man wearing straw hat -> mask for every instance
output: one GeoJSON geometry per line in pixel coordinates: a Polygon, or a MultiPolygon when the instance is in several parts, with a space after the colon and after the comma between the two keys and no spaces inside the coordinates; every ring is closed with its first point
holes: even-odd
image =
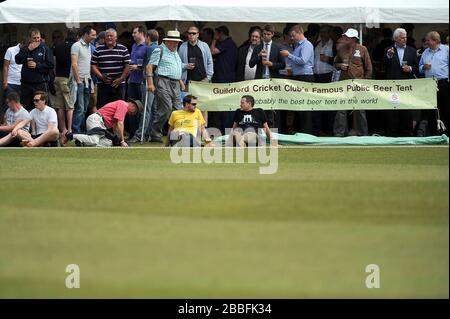
{"type": "Polygon", "coordinates": [[[153,93],[156,91],[156,105],[152,130],[150,134],[150,141],[155,142],[162,143],[163,128],[169,117],[172,111],[177,109],[180,104],[180,91],[186,89],[181,79],[182,73],[182,62],[177,52],[178,44],[181,40],[179,31],[168,31],[167,36],[163,39],[164,43],[154,50],[151,56],[150,61],[147,67],[147,90],[153,93]]]}

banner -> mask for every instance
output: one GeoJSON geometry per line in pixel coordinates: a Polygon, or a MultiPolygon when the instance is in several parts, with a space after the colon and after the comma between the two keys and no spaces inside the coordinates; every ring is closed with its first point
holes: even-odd
{"type": "Polygon", "coordinates": [[[262,79],[225,84],[221,83],[189,82],[189,92],[198,98],[199,109],[210,111],[234,111],[239,108],[242,95],[252,95],[255,99],[255,107],[266,109],[301,111],[365,110],[435,109],[437,104],[437,85],[435,80],[431,79],[397,80],[365,80],[359,79],[342,81],[323,84],[319,83],[312,83],[283,79],[262,79]]]}

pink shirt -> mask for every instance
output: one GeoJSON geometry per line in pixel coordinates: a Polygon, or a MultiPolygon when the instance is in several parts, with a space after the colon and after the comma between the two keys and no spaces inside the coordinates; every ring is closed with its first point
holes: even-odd
{"type": "Polygon", "coordinates": [[[113,128],[119,120],[123,122],[128,111],[128,103],[122,100],[117,100],[119,101],[112,102],[105,105],[96,112],[101,114],[103,118],[105,126],[108,128],[113,128]]]}

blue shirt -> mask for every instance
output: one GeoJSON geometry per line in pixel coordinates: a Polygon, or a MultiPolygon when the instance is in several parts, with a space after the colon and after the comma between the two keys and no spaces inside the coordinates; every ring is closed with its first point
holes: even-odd
{"type": "Polygon", "coordinates": [[[152,54],[155,48],[156,49],[158,47],[157,43],[153,42],[150,46],[147,47],[146,52],[144,58],[144,67],[148,65],[152,54]]]}
{"type": "MultiPolygon", "coordinates": [[[[91,54],[91,57],[92,55],[95,51],[96,48],[95,41],[92,41],[89,45],[90,50],[91,54]]],[[[93,72],[91,72],[91,78],[94,84],[97,84],[98,83],[98,79],[97,78],[93,72]]]]}
{"type": "Polygon", "coordinates": [[[150,59],[149,64],[157,66],[156,73],[157,75],[167,77],[176,80],[180,80],[182,73],[182,63],[177,51],[171,52],[164,43],[152,51],[153,52],[150,59]],[[162,58],[161,55],[161,50],[163,50],[162,53],[162,58]]]}
{"type": "MultiPolygon", "coordinates": [[[[143,66],[145,56],[147,48],[147,45],[145,43],[139,44],[134,43],[132,47],[131,56],[131,64],[143,66]],[[141,61],[138,62],[139,58],[141,61]]],[[[135,70],[137,71],[130,72],[129,79],[129,83],[142,83],[143,79],[143,74],[142,70],[135,70]]]]}
{"type": "Polygon", "coordinates": [[[427,48],[423,53],[420,60],[419,65],[419,69],[420,73],[424,73],[426,78],[431,78],[433,77],[438,80],[443,79],[449,79],[449,47],[445,45],[440,44],[436,50],[431,50],[431,48],[427,48]],[[431,70],[424,70],[423,68],[424,64],[431,64],[431,70]]]}
{"type": "Polygon", "coordinates": [[[400,63],[400,65],[402,65],[403,57],[404,57],[405,47],[402,47],[396,46],[397,53],[400,63]]]}
{"type": "Polygon", "coordinates": [[[297,46],[293,52],[289,54],[288,58],[291,63],[293,74],[294,76],[303,75],[313,75],[314,57],[314,48],[312,44],[306,38],[299,42],[297,46]]]}

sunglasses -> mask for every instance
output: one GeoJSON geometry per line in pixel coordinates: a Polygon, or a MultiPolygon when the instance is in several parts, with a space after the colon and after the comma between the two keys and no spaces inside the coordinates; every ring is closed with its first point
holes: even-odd
{"type": "Polygon", "coordinates": [[[33,99],[33,102],[37,103],[42,100],[40,99],[33,99]]]}
{"type": "Polygon", "coordinates": [[[196,106],[197,106],[197,103],[190,103],[191,105],[196,106]]]}
{"type": "Polygon", "coordinates": [[[189,35],[195,35],[199,33],[196,32],[188,32],[189,35]]]}

